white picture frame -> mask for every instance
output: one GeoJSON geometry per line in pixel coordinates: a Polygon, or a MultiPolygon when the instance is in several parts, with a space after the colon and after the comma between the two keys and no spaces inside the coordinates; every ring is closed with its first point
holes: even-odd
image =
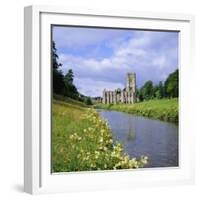
{"type": "Polygon", "coordinates": [[[194,114],[187,105],[192,104],[192,99],[188,94],[192,84],[192,77],[194,77],[193,51],[194,47],[194,17],[190,15],[125,11],[72,9],[62,7],[48,6],[30,6],[25,8],[25,43],[24,50],[25,58],[24,63],[25,73],[25,112],[24,145],[24,191],[32,194],[45,193],[83,191],[101,189],[108,189],[131,188],[143,186],[169,185],[178,184],[193,183],[194,179],[194,136],[192,119],[194,114]],[[51,103],[50,42],[51,24],[114,27],[121,27],[143,29],[166,30],[173,30],[180,31],[180,53],[179,57],[180,67],[180,92],[179,105],[180,103],[179,146],[180,166],[173,168],[165,168],[109,171],[65,173],[53,174],[51,172],[51,103]]]}

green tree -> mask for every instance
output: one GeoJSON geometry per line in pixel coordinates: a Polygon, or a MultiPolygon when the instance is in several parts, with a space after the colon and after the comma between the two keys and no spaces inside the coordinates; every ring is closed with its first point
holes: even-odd
{"type": "Polygon", "coordinates": [[[139,99],[139,101],[143,101],[144,99],[142,88],[140,89],[138,89],[136,94],[139,99]]]}
{"type": "Polygon", "coordinates": [[[154,87],[154,96],[156,99],[160,99],[164,97],[164,88],[161,80],[159,83],[159,84],[154,87]]]}
{"type": "Polygon", "coordinates": [[[165,92],[165,96],[168,97],[178,97],[178,92],[179,88],[178,83],[179,78],[178,73],[178,69],[173,72],[174,73],[169,74],[169,75],[166,80],[164,86],[165,92]]]}
{"type": "Polygon", "coordinates": [[[69,69],[65,76],[64,76],[65,92],[65,96],[71,97],[72,98],[77,99],[79,98],[79,94],[76,87],[73,82],[74,75],[72,69],[69,69]]]}
{"type": "Polygon", "coordinates": [[[154,90],[153,86],[153,82],[149,80],[150,81],[147,81],[141,89],[140,92],[139,97],[140,95],[141,99],[145,100],[149,100],[149,99],[153,98],[154,90]]]}
{"type": "Polygon", "coordinates": [[[72,69],[69,69],[67,73],[64,78],[65,83],[72,85],[73,85],[74,75],[72,69]]]}
{"type": "Polygon", "coordinates": [[[87,105],[92,105],[92,101],[90,97],[85,97],[84,99],[84,103],[87,105]]]}
{"type": "Polygon", "coordinates": [[[65,88],[64,81],[64,77],[62,71],[58,69],[62,66],[62,64],[58,62],[59,56],[58,58],[56,46],[54,40],[52,43],[52,59],[53,75],[53,93],[58,94],[59,94],[63,95],[64,93],[65,88]]]}
{"type": "Polygon", "coordinates": [[[164,96],[164,87],[162,81],[160,81],[159,84],[158,88],[159,86],[159,92],[160,98],[163,98],[164,96]]]}
{"type": "Polygon", "coordinates": [[[156,84],[153,88],[153,98],[159,99],[160,97],[159,86],[157,85],[156,84]]]}
{"type": "Polygon", "coordinates": [[[139,101],[143,101],[143,99],[140,91],[142,91],[138,88],[136,88],[136,96],[139,101]]]}
{"type": "Polygon", "coordinates": [[[56,45],[54,41],[52,41],[52,57],[53,69],[58,69],[61,65],[62,67],[62,64],[58,62],[59,56],[58,58],[57,52],[56,45]]]}

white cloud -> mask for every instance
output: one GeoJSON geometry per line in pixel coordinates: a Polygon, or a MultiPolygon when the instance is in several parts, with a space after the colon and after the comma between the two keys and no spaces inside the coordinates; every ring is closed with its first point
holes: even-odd
{"type": "Polygon", "coordinates": [[[107,90],[115,90],[117,88],[123,88],[124,86],[123,84],[119,83],[115,83],[107,81],[100,81],[93,79],[88,78],[84,78],[78,79],[80,78],[75,78],[74,81],[77,86],[78,84],[78,91],[83,94],[94,97],[98,96],[102,96],[102,92],[105,88],[105,85],[107,90]]]}
{"type": "Polygon", "coordinates": [[[154,59],[152,63],[152,64],[160,69],[162,69],[167,66],[168,62],[167,64],[167,58],[166,57],[162,55],[162,56],[159,57],[154,59]]]}
{"type": "MultiPolygon", "coordinates": [[[[81,92],[86,95],[90,95],[95,94],[96,96],[101,95],[103,88],[112,89],[124,86],[126,73],[129,72],[135,72],[137,76],[137,85],[141,86],[145,81],[150,80],[157,82],[165,79],[167,75],[177,68],[177,60],[178,52],[175,38],[175,43],[166,40],[171,37],[170,34],[163,32],[157,32],[139,31],[141,32],[136,32],[127,40],[118,39],[118,45],[112,45],[113,40],[110,39],[113,50],[113,54],[111,56],[102,58],[101,59],[94,57],[87,58],[83,56],[79,56],[67,54],[63,54],[59,55],[61,64],[63,62],[63,71],[66,72],[69,68],[73,69],[76,78],[75,79],[77,85],[81,92]]],[[[100,40],[109,36],[102,35],[97,32],[93,33],[89,42],[100,40]]],[[[76,46],[76,42],[81,43],[81,41],[76,41],[75,43],[71,37],[72,41],[70,43],[76,46]]],[[[80,40],[84,39],[80,35],[80,40]]]]}

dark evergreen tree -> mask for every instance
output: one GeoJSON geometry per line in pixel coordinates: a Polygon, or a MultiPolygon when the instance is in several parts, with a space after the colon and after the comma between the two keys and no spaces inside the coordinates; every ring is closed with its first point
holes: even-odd
{"type": "Polygon", "coordinates": [[[59,67],[63,66],[62,65],[62,64],[58,62],[58,58],[59,58],[57,54],[57,51],[54,40],[52,43],[52,59],[53,75],[53,93],[63,95],[65,90],[64,79],[64,78],[63,74],[61,70],[59,70],[59,67]]]}
{"type": "Polygon", "coordinates": [[[76,87],[73,82],[74,75],[72,69],[71,70],[70,68],[64,77],[65,91],[65,96],[67,96],[75,99],[79,99],[79,94],[76,87]]]}
{"type": "Polygon", "coordinates": [[[74,76],[72,69],[69,69],[67,73],[68,74],[66,74],[64,79],[65,83],[72,85],[73,84],[74,76]]]}

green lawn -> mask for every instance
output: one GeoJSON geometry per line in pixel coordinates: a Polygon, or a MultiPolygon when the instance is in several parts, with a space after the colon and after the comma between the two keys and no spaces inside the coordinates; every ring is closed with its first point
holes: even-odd
{"type": "Polygon", "coordinates": [[[147,117],[161,120],[178,123],[178,101],[177,97],[172,99],[152,100],[147,101],[139,103],[131,104],[105,104],[107,105],[103,104],[96,105],[96,108],[100,108],[113,110],[125,112],[133,114],[141,115],[147,117]]]}
{"type": "Polygon", "coordinates": [[[147,158],[143,156],[139,159],[131,158],[124,153],[122,145],[118,142],[114,143],[112,139],[112,134],[107,123],[102,119],[100,117],[98,113],[92,108],[88,108],[84,105],[71,99],[55,100],[54,98],[52,109],[53,113],[52,120],[52,171],[55,172],[81,171],[94,170],[119,169],[143,167],[147,162],[147,158]]]}

